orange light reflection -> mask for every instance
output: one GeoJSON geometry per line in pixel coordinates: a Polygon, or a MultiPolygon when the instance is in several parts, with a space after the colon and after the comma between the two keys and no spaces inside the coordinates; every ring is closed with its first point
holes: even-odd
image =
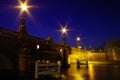
{"type": "Polygon", "coordinates": [[[89,64],[89,72],[90,80],[95,80],[94,69],[93,68],[93,64],[89,64]]]}

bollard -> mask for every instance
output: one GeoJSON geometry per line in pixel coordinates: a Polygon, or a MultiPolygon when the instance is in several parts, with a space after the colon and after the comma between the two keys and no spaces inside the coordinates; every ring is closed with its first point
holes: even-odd
{"type": "Polygon", "coordinates": [[[80,68],[80,62],[81,61],[77,60],[77,68],[80,68]]]}
{"type": "Polygon", "coordinates": [[[86,61],[86,68],[88,68],[88,61],[86,61]]]}

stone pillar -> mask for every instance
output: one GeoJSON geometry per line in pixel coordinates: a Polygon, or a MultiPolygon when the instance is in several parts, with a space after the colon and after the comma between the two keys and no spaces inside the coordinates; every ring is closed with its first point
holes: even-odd
{"type": "Polygon", "coordinates": [[[64,68],[68,68],[69,67],[68,60],[68,52],[66,47],[64,47],[63,49],[63,53],[62,66],[64,68]]]}
{"type": "Polygon", "coordinates": [[[62,43],[65,47],[66,45],[66,35],[64,33],[62,39],[62,43]]]}
{"type": "Polygon", "coordinates": [[[26,29],[25,20],[26,19],[22,18],[21,23],[19,27],[18,33],[19,47],[19,62],[18,66],[19,66],[18,70],[19,72],[19,76],[23,78],[27,78],[29,74],[30,66],[30,62],[31,58],[29,54],[29,51],[27,37],[27,33],[26,29]]]}
{"type": "Polygon", "coordinates": [[[23,44],[25,41],[27,36],[26,25],[25,24],[26,22],[24,18],[22,18],[21,21],[21,23],[18,30],[18,39],[20,44],[23,44]]]}
{"type": "Polygon", "coordinates": [[[22,77],[28,77],[30,68],[30,62],[31,58],[29,54],[29,49],[26,47],[24,46],[20,48],[19,59],[19,76],[22,77]]]}

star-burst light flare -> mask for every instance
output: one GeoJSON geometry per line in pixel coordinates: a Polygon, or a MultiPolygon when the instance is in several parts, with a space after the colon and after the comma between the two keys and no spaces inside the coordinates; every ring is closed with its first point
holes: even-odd
{"type": "Polygon", "coordinates": [[[31,15],[28,9],[31,8],[36,7],[34,6],[30,5],[32,6],[28,5],[28,0],[23,0],[25,1],[19,0],[19,4],[21,4],[19,6],[15,6],[15,8],[20,8],[21,10],[19,15],[22,15],[25,11],[30,17],[31,15]]]}
{"type": "Polygon", "coordinates": [[[80,37],[77,37],[77,41],[80,41],[80,37]]]}
{"type": "Polygon", "coordinates": [[[67,28],[67,26],[63,27],[64,26],[61,26],[61,30],[59,30],[63,33],[61,34],[67,34],[67,31],[69,31],[67,28]]]}

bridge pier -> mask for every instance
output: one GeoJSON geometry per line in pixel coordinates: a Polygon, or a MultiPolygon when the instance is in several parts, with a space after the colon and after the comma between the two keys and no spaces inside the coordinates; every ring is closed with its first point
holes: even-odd
{"type": "Polygon", "coordinates": [[[29,46],[27,42],[27,38],[28,34],[27,34],[25,22],[26,22],[24,18],[22,18],[21,21],[21,23],[18,30],[18,34],[19,46],[19,63],[18,68],[19,66],[18,71],[19,71],[18,74],[19,72],[19,77],[20,77],[23,78],[21,77],[28,78],[30,69],[31,57],[29,53],[30,52],[28,46],[29,46]]]}
{"type": "Polygon", "coordinates": [[[69,68],[70,66],[68,63],[68,53],[67,48],[63,48],[63,55],[62,64],[62,68],[69,68]]]}
{"type": "Polygon", "coordinates": [[[27,53],[29,53],[29,49],[23,47],[23,48],[20,49],[19,60],[19,76],[22,77],[28,77],[29,76],[30,68],[31,56],[27,53]]]}

